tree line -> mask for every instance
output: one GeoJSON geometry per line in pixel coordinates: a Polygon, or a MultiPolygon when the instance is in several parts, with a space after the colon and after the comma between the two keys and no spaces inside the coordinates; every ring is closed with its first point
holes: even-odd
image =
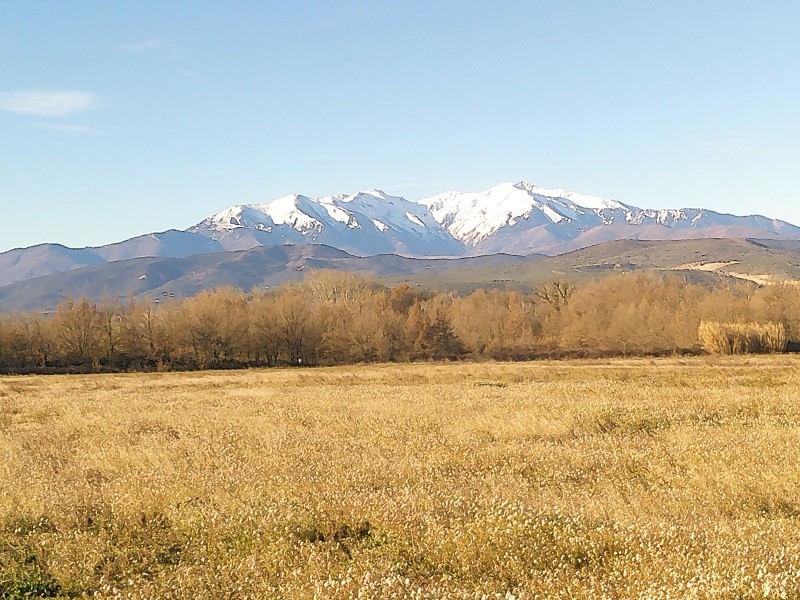
{"type": "Polygon", "coordinates": [[[7,373],[172,370],[258,366],[336,364],[381,361],[405,361],[470,358],[521,359],[573,356],[649,355],[711,351],[778,350],[782,347],[710,340],[713,333],[754,338],[775,326],[781,330],[773,336],[784,344],[800,340],[800,293],[791,285],[754,286],[743,282],[712,286],[690,282],[680,276],[626,273],[579,285],[557,280],[525,294],[509,289],[480,289],[467,295],[419,290],[405,284],[389,287],[355,274],[323,271],[310,274],[303,282],[249,294],[230,287],[203,292],[187,299],[159,303],[141,300],[95,302],[84,298],[65,300],[53,314],[19,313],[0,316],[0,371],[7,373]]]}

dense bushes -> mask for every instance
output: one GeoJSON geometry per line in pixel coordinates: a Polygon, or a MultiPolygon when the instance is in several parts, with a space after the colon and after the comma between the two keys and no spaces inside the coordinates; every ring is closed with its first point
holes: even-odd
{"type": "Polygon", "coordinates": [[[184,301],[162,303],[138,301],[97,303],[84,299],[64,301],[53,315],[19,314],[0,317],[0,369],[4,372],[196,369],[288,364],[310,365],[378,361],[397,361],[478,357],[517,359],[541,357],[662,354],[680,352],[755,352],[783,350],[789,340],[800,341],[800,302],[795,286],[756,287],[743,283],[710,288],[673,276],[622,274],[578,286],[556,281],[525,295],[513,290],[479,290],[464,297],[452,292],[430,293],[402,285],[389,288],[355,275],[318,271],[299,284],[247,295],[231,288],[203,292],[184,301]]]}

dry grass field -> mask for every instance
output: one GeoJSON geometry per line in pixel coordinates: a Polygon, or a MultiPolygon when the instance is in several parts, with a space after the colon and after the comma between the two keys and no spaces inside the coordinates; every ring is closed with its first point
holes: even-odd
{"type": "Polygon", "coordinates": [[[800,359],[777,356],[507,364],[427,364],[205,373],[0,378],[0,598],[63,597],[190,598],[800,598],[800,359]]]}

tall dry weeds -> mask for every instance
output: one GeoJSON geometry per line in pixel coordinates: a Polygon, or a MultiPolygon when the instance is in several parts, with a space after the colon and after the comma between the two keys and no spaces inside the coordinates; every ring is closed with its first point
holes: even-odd
{"type": "Polygon", "coordinates": [[[780,323],[769,322],[765,323],[724,323],[704,321],[699,324],[698,335],[703,348],[710,353],[717,354],[775,353],[784,351],[787,344],[787,334],[785,326],[780,323]]]}

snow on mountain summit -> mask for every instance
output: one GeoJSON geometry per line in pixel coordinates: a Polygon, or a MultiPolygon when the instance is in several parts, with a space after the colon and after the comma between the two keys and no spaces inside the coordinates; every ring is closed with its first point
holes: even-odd
{"type": "MultiPolygon", "coordinates": [[[[293,193],[265,203],[231,205],[187,230],[146,234],[101,247],[73,249],[50,243],[0,254],[0,285],[102,263],[145,257],[183,257],[266,246],[324,244],[339,250],[314,248],[334,261],[342,257],[342,251],[356,255],[398,254],[417,257],[480,255],[507,253],[522,255],[537,253],[554,255],[614,240],[681,240],[701,238],[766,238],[782,241],[800,240],[800,226],[758,215],[738,216],[700,208],[643,209],[606,198],[558,189],[542,188],[526,181],[502,183],[481,192],[450,191],[415,202],[374,189],[314,198],[293,193]]],[[[310,256],[303,266],[337,268],[334,262],[320,262],[310,256]]],[[[238,258],[227,264],[236,271],[238,258]]],[[[393,258],[375,262],[394,263],[393,258]]],[[[798,248],[793,241],[787,247],[798,248]]]]}
{"type": "Polygon", "coordinates": [[[758,216],[739,217],[702,209],[643,209],[610,199],[558,189],[542,188],[524,180],[517,183],[505,182],[480,192],[449,191],[415,202],[374,189],[316,198],[293,194],[265,203],[232,206],[210,217],[189,230],[207,237],[229,250],[241,250],[263,245],[317,243],[329,245],[359,255],[394,253],[417,256],[472,255],[499,252],[526,254],[534,252],[558,253],[613,239],[684,239],[702,237],[772,237],[800,239],[800,228],[787,223],[758,216]]]}
{"type": "Polygon", "coordinates": [[[588,220],[594,225],[610,222],[619,214],[628,212],[633,208],[615,201],[572,192],[542,188],[523,181],[515,184],[509,182],[501,183],[485,191],[472,193],[449,191],[433,197],[422,199],[419,203],[427,207],[436,220],[448,229],[453,236],[469,245],[476,245],[503,228],[522,226],[526,229],[553,224],[564,224],[588,220]]]}
{"type": "Polygon", "coordinates": [[[513,187],[523,189],[535,196],[539,196],[552,199],[562,199],[581,207],[596,210],[612,209],[613,210],[622,210],[634,208],[620,202],[595,196],[573,192],[562,189],[551,189],[540,187],[525,181],[521,181],[513,187]]]}
{"type": "Polygon", "coordinates": [[[245,249],[261,245],[292,243],[321,243],[361,254],[394,253],[421,255],[457,255],[463,253],[463,246],[457,241],[420,205],[397,196],[391,196],[379,190],[372,189],[349,195],[333,195],[314,198],[296,194],[285,196],[267,203],[232,206],[212,216],[190,229],[219,241],[228,249],[245,249]]]}

